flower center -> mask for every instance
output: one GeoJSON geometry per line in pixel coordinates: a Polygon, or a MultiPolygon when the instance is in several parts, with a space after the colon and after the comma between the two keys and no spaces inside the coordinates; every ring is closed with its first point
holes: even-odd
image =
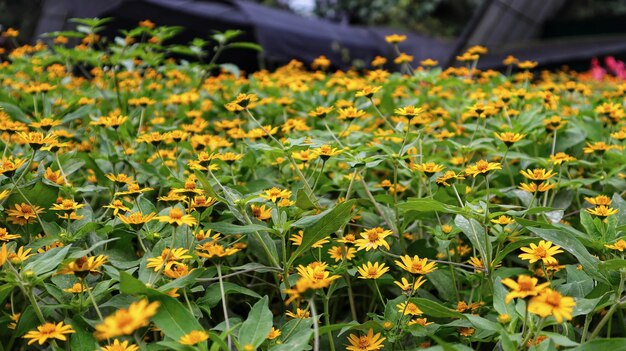
{"type": "Polygon", "coordinates": [[[561,297],[559,293],[557,292],[553,292],[547,295],[546,302],[551,305],[557,307],[560,305],[561,297]]]}
{"type": "Polygon", "coordinates": [[[56,330],[56,325],[52,323],[46,323],[46,324],[42,326],[40,331],[42,335],[43,334],[51,334],[55,332],[56,330]]]}
{"type": "Polygon", "coordinates": [[[182,219],[183,215],[182,211],[180,209],[176,208],[173,209],[169,211],[169,217],[175,220],[179,220],[182,219]]]}
{"type": "Polygon", "coordinates": [[[370,345],[369,338],[366,336],[361,336],[359,339],[359,347],[363,349],[365,349],[370,345]]]}
{"type": "Polygon", "coordinates": [[[543,258],[547,257],[547,253],[544,247],[540,246],[538,246],[535,250],[534,255],[535,253],[535,256],[543,258]]]}

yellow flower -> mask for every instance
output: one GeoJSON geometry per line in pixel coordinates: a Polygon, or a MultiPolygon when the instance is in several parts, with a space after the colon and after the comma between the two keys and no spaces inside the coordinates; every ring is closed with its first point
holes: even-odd
{"type": "Polygon", "coordinates": [[[424,327],[429,326],[427,325],[433,324],[433,322],[429,322],[428,323],[427,318],[416,318],[408,321],[407,325],[409,326],[414,325],[420,325],[424,327]]]}
{"type": "Polygon", "coordinates": [[[344,259],[348,261],[349,261],[355,257],[355,254],[357,250],[351,247],[333,246],[328,251],[328,253],[336,262],[340,261],[344,259]]]}
{"type": "Polygon", "coordinates": [[[414,59],[414,57],[405,53],[401,53],[394,59],[394,63],[399,64],[405,63],[409,63],[413,61],[414,59]]]}
{"type": "MultiPolygon", "coordinates": [[[[292,241],[294,246],[300,246],[302,243],[304,231],[299,229],[298,233],[292,235],[289,240],[292,241]]],[[[312,248],[322,248],[324,244],[328,243],[329,242],[328,237],[325,237],[315,242],[312,246],[312,248]]]]}
{"type": "Polygon", "coordinates": [[[366,86],[355,94],[356,97],[361,97],[372,98],[373,95],[381,89],[382,89],[382,86],[366,86]]]}
{"type": "Polygon", "coordinates": [[[524,134],[508,132],[504,132],[500,133],[494,133],[497,139],[498,139],[505,143],[506,146],[509,147],[515,143],[523,139],[526,135],[524,134]]]}
{"type": "Polygon", "coordinates": [[[497,224],[504,225],[502,226],[507,225],[515,222],[515,220],[510,217],[505,215],[501,215],[496,219],[492,219],[491,222],[497,224]]]}
{"type": "Polygon", "coordinates": [[[421,276],[417,278],[413,284],[409,283],[409,282],[406,278],[402,277],[400,281],[394,281],[395,284],[405,293],[411,293],[412,291],[416,291],[420,287],[427,281],[421,276]]]}
{"type": "Polygon", "coordinates": [[[17,132],[18,136],[21,138],[21,142],[30,146],[34,150],[38,150],[42,147],[46,145],[50,144],[56,141],[56,137],[53,135],[45,135],[40,132],[17,132]]]}
{"type": "Polygon", "coordinates": [[[66,179],[62,175],[60,170],[54,171],[49,167],[48,167],[45,172],[44,174],[44,178],[58,185],[62,185],[66,183],[66,179]]]}
{"type": "Polygon", "coordinates": [[[586,202],[596,206],[610,206],[612,202],[611,198],[605,195],[599,195],[597,196],[592,198],[586,197],[584,198],[586,202]]]}
{"type": "Polygon", "coordinates": [[[385,39],[388,43],[393,44],[397,44],[402,42],[406,40],[408,36],[404,35],[396,34],[392,34],[390,35],[385,36],[385,39]]]}
{"type": "Polygon", "coordinates": [[[115,339],[112,344],[110,344],[106,346],[102,346],[103,351],[138,351],[139,349],[138,345],[133,344],[129,344],[129,341],[125,341],[121,342],[117,339],[115,339]]]}
{"type": "Polygon", "coordinates": [[[474,164],[467,167],[464,172],[468,175],[474,177],[480,174],[485,174],[491,171],[496,170],[501,170],[503,166],[499,163],[493,162],[488,162],[484,160],[480,160],[474,164]]]}
{"type": "Polygon", "coordinates": [[[276,202],[280,199],[284,198],[288,198],[291,197],[292,193],[291,191],[284,189],[280,189],[276,187],[271,187],[273,188],[263,191],[265,192],[259,195],[262,199],[269,200],[269,201],[276,202]]]}
{"type": "Polygon", "coordinates": [[[13,252],[8,254],[7,259],[14,265],[19,265],[27,259],[33,255],[29,253],[33,250],[29,248],[25,249],[23,246],[18,249],[18,251],[13,253],[13,252]]]}
{"type": "Polygon", "coordinates": [[[280,336],[281,334],[281,330],[273,327],[272,328],[268,334],[267,339],[269,340],[273,340],[280,336]]]}
{"type": "Polygon", "coordinates": [[[214,154],[214,158],[221,160],[230,165],[231,165],[236,161],[242,158],[243,158],[244,155],[231,152],[228,152],[224,153],[214,154]]]}
{"type": "Polygon", "coordinates": [[[16,171],[26,163],[26,160],[24,159],[10,157],[8,158],[3,158],[0,162],[0,173],[10,178],[14,175],[16,171]]]}
{"type": "Polygon", "coordinates": [[[626,250],[626,241],[622,239],[619,239],[619,240],[612,244],[607,244],[603,245],[607,248],[608,248],[622,252],[625,250],[626,250]]]}
{"type": "Polygon", "coordinates": [[[403,313],[403,315],[413,315],[411,316],[420,315],[424,312],[420,310],[418,306],[411,302],[404,302],[397,305],[398,312],[403,313]]]}
{"type": "Polygon", "coordinates": [[[358,336],[354,334],[350,334],[348,337],[348,342],[351,344],[346,346],[346,351],[375,351],[379,350],[385,346],[381,343],[387,338],[383,337],[381,339],[381,333],[373,334],[373,329],[369,329],[367,334],[358,336]]]}
{"type": "Polygon", "coordinates": [[[550,170],[546,171],[545,169],[541,168],[537,168],[533,170],[527,169],[529,170],[521,170],[520,173],[521,174],[526,178],[536,183],[540,183],[551,178],[555,176],[557,174],[550,170]]]}
{"type": "Polygon", "coordinates": [[[308,113],[309,116],[314,117],[322,118],[326,117],[328,113],[329,113],[334,109],[331,105],[331,107],[327,107],[319,106],[313,110],[308,113]]]}
{"type": "Polygon", "coordinates": [[[62,199],[60,203],[54,203],[50,209],[50,210],[57,211],[62,211],[71,212],[81,208],[85,206],[84,204],[80,204],[71,199],[62,199]]]}
{"type": "Polygon", "coordinates": [[[306,266],[301,265],[297,267],[297,271],[300,277],[290,289],[286,289],[282,291],[290,297],[284,302],[287,304],[300,297],[309,290],[314,290],[326,288],[335,280],[341,277],[338,275],[330,275],[330,272],[326,271],[326,263],[314,262],[306,266]]]}
{"type": "Polygon", "coordinates": [[[362,118],[366,116],[366,112],[362,110],[359,110],[353,107],[346,107],[348,108],[338,109],[339,115],[338,119],[342,120],[346,119],[347,120],[353,120],[362,118]]]}
{"type": "Polygon", "coordinates": [[[136,229],[140,228],[146,223],[155,219],[156,214],[154,213],[147,214],[145,215],[140,212],[134,212],[125,216],[118,213],[118,219],[123,223],[131,226],[136,229]]]}
{"type": "Polygon", "coordinates": [[[526,70],[529,70],[535,68],[538,64],[538,62],[534,61],[527,61],[529,60],[520,62],[517,64],[518,68],[526,70]]]}
{"type": "Polygon", "coordinates": [[[619,210],[606,206],[601,205],[603,206],[598,206],[594,208],[586,208],[585,211],[590,214],[603,218],[613,215],[614,215],[619,212],[617,211],[619,210]]]}
{"type": "Polygon", "coordinates": [[[43,208],[35,205],[32,206],[23,202],[22,204],[15,204],[15,209],[9,209],[6,211],[9,217],[9,221],[14,224],[23,225],[29,223],[33,223],[37,219],[39,214],[44,212],[43,208]]]}
{"type": "Polygon", "coordinates": [[[9,241],[13,239],[16,239],[21,237],[21,235],[17,234],[9,234],[8,230],[5,228],[0,228],[0,241],[5,241],[5,242],[9,241]]]}
{"type": "Polygon", "coordinates": [[[297,308],[295,313],[291,311],[287,311],[285,315],[291,318],[298,319],[310,318],[310,312],[306,310],[298,308],[297,308]]]}
{"type": "Polygon", "coordinates": [[[9,329],[14,330],[15,330],[19,321],[21,314],[22,313],[12,313],[9,317],[11,321],[8,326],[9,329]]]}
{"type": "Polygon", "coordinates": [[[435,173],[440,172],[444,169],[445,169],[445,166],[436,164],[433,162],[427,162],[425,163],[419,164],[415,164],[413,167],[414,170],[423,172],[427,175],[429,176],[435,173]]]}
{"type": "Polygon", "coordinates": [[[388,251],[390,248],[389,244],[385,240],[386,237],[392,234],[392,230],[385,230],[380,227],[376,227],[365,231],[359,234],[362,238],[355,240],[355,244],[357,247],[357,251],[365,249],[367,252],[371,249],[376,249],[380,246],[384,246],[388,251]]]}
{"type": "Polygon", "coordinates": [[[217,244],[214,242],[208,242],[201,245],[196,246],[196,254],[197,256],[210,259],[214,257],[218,257],[220,258],[230,256],[240,251],[240,249],[234,247],[230,247],[226,248],[223,245],[217,244]]]}
{"type": "Polygon", "coordinates": [[[39,345],[43,345],[48,339],[56,339],[64,341],[68,339],[65,334],[75,333],[71,325],[64,325],[64,322],[60,322],[57,324],[48,322],[37,327],[37,330],[32,330],[27,332],[22,338],[29,339],[28,344],[29,346],[37,341],[39,345]]]}
{"type": "Polygon", "coordinates": [[[161,222],[165,222],[170,224],[176,227],[183,225],[193,226],[198,224],[194,216],[185,214],[184,211],[176,207],[175,207],[170,210],[168,215],[154,217],[161,222]]]}
{"type": "Polygon", "coordinates": [[[502,324],[506,324],[510,322],[511,320],[511,316],[507,314],[499,314],[497,318],[498,322],[502,324]]]}
{"type": "Polygon", "coordinates": [[[7,243],[3,243],[0,249],[0,267],[2,267],[6,262],[9,254],[8,251],[6,244],[7,243]]]}
{"type": "Polygon", "coordinates": [[[194,345],[204,341],[208,340],[209,336],[207,332],[203,330],[195,330],[180,337],[179,342],[180,344],[185,345],[194,345]]]}
{"type": "Polygon", "coordinates": [[[553,246],[551,241],[547,241],[541,240],[538,245],[531,243],[529,247],[522,247],[521,250],[525,253],[518,255],[518,257],[525,260],[529,260],[530,264],[536,262],[540,260],[545,264],[551,263],[557,261],[553,256],[559,253],[565,252],[558,246],[556,245],[553,246]]]}
{"type": "Polygon", "coordinates": [[[192,256],[188,254],[188,250],[183,248],[178,248],[172,249],[168,248],[164,248],[159,256],[147,259],[146,268],[153,268],[156,273],[163,269],[168,269],[175,263],[183,260],[192,258],[192,256]]]}
{"type": "Polygon", "coordinates": [[[400,261],[395,261],[396,264],[401,268],[412,274],[427,274],[437,269],[436,262],[428,262],[428,259],[426,258],[421,259],[416,255],[412,257],[408,255],[400,256],[400,261]]]}
{"type": "Polygon", "coordinates": [[[69,293],[75,293],[75,294],[84,292],[87,288],[81,283],[75,283],[69,288],[68,288],[62,290],[69,293]]]}
{"type": "Polygon", "coordinates": [[[530,300],[528,306],[528,311],[543,317],[553,316],[558,323],[562,323],[564,319],[567,320],[571,320],[573,308],[576,304],[572,297],[563,296],[557,291],[547,288],[538,295],[530,300]]]}
{"type": "Polygon", "coordinates": [[[252,213],[257,219],[262,220],[266,220],[270,218],[271,218],[271,208],[266,208],[266,206],[264,205],[258,206],[252,203],[251,207],[251,211],[252,213]]]}
{"type": "Polygon", "coordinates": [[[118,309],[114,314],[107,316],[101,324],[96,325],[94,334],[98,340],[102,340],[124,335],[129,335],[139,328],[147,326],[151,317],[155,315],[160,304],[158,301],[150,303],[146,298],[137,302],[132,303],[127,309],[118,309]]]}
{"type": "Polygon", "coordinates": [[[376,261],[373,265],[369,260],[367,263],[362,265],[361,267],[357,267],[360,275],[359,278],[364,279],[378,279],[384,274],[389,271],[389,267],[386,267],[384,263],[380,264],[376,261]]]}
{"type": "Polygon", "coordinates": [[[436,181],[437,185],[442,186],[450,186],[454,181],[459,180],[464,180],[465,178],[462,173],[457,174],[453,171],[447,171],[441,176],[437,177],[436,181]]]}
{"type": "Polygon", "coordinates": [[[113,209],[113,216],[117,216],[120,210],[126,212],[130,211],[130,208],[126,207],[124,204],[121,200],[113,200],[113,202],[112,202],[108,205],[103,206],[104,208],[108,208],[113,209]]]}
{"type": "Polygon", "coordinates": [[[342,153],[343,151],[332,147],[329,145],[322,145],[322,146],[314,150],[313,151],[324,161],[328,160],[330,157],[338,155],[342,153]]]}
{"type": "Polygon", "coordinates": [[[134,183],[134,182],[133,178],[123,173],[115,175],[116,174],[108,173],[110,174],[105,174],[105,177],[110,180],[120,185],[130,184],[134,183]]]}
{"type": "Polygon", "coordinates": [[[559,152],[555,154],[550,156],[550,162],[551,162],[557,165],[561,165],[562,163],[567,162],[575,161],[577,159],[563,152],[559,152]]]}
{"type": "Polygon", "coordinates": [[[429,58],[421,61],[420,60],[420,65],[426,67],[433,67],[438,65],[440,63],[436,60],[434,60],[429,58]]]}
{"type": "Polygon", "coordinates": [[[508,304],[512,299],[517,298],[525,298],[529,296],[536,296],[547,287],[551,284],[547,282],[537,285],[538,279],[531,277],[527,275],[521,275],[517,277],[517,282],[509,278],[503,279],[501,282],[513,291],[508,293],[505,299],[505,303],[508,304]]]}
{"type": "Polygon", "coordinates": [[[475,333],[476,329],[471,327],[462,327],[458,329],[460,335],[466,337],[472,336],[475,333]]]}
{"type": "Polygon", "coordinates": [[[418,107],[417,108],[414,106],[411,105],[399,108],[398,108],[394,110],[394,113],[400,116],[406,117],[410,120],[415,117],[419,115],[423,112],[423,109],[418,107]]]}
{"type": "Polygon", "coordinates": [[[545,182],[541,183],[538,186],[537,183],[532,182],[534,183],[520,183],[519,189],[523,190],[530,193],[539,192],[545,192],[550,190],[556,186],[556,184],[554,183],[545,182]]]}
{"type": "Polygon", "coordinates": [[[84,278],[90,273],[95,274],[99,273],[98,268],[107,262],[107,256],[103,255],[88,257],[84,256],[74,260],[67,264],[63,266],[58,270],[57,274],[73,274],[80,278],[84,278]]]}

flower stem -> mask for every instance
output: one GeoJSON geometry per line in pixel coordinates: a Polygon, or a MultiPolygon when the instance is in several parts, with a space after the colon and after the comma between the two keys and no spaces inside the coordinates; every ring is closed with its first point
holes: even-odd
{"type": "Polygon", "coordinates": [[[315,307],[314,298],[311,298],[309,302],[310,307],[311,311],[311,316],[313,321],[314,335],[314,346],[313,350],[315,351],[319,351],[319,326],[317,320],[317,312],[315,307]]]}
{"type": "MultiPolygon", "coordinates": [[[[223,312],[225,320],[226,330],[230,330],[230,323],[228,315],[227,304],[227,302],[224,288],[221,269],[221,265],[219,264],[217,265],[216,265],[219,281],[220,291],[222,303],[223,312]]],[[[230,349],[232,349],[232,339],[229,332],[227,337],[228,347],[230,349]]]]}

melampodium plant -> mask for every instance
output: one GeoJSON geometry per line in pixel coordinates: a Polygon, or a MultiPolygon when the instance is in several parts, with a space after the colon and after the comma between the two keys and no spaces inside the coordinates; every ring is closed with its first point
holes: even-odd
{"type": "MultiPolygon", "coordinates": [[[[417,63],[402,50],[405,35],[387,36],[397,55],[393,60],[376,56],[367,71],[332,71],[329,59],[319,56],[308,66],[296,60],[276,70],[244,74],[232,65],[216,63],[222,52],[234,48],[260,49],[253,44],[236,42],[237,31],[218,33],[185,46],[166,44],[182,28],[160,27],[147,20],[110,41],[100,35],[108,19],[77,19],[77,30],[50,34],[53,43],[17,46],[15,41],[0,63],[0,125],[3,152],[0,167],[0,302],[0,350],[269,350],[411,350],[430,347],[448,350],[594,349],[622,346],[626,332],[624,317],[626,269],[625,124],[624,100],[626,83],[606,75],[601,82],[573,71],[534,72],[537,63],[506,58],[507,74],[475,69],[486,48],[474,46],[458,57],[460,66],[442,70],[433,59],[417,63]],[[173,58],[171,54],[191,56],[193,62],[173,58]],[[384,69],[393,61],[402,73],[384,69]]],[[[17,31],[9,29],[1,35],[14,39],[17,31]]]]}

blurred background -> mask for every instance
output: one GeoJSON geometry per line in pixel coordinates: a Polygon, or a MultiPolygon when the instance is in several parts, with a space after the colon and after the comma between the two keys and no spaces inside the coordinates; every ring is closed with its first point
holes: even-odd
{"type": "Polygon", "coordinates": [[[135,27],[138,21],[150,19],[159,25],[184,26],[186,30],[172,40],[183,44],[196,37],[206,38],[213,30],[240,29],[246,32],[245,40],[257,42],[266,49],[261,57],[250,57],[250,53],[234,53],[229,58],[249,71],[262,67],[273,68],[295,58],[308,63],[320,55],[327,56],[336,68],[365,67],[376,56],[394,57],[397,53],[384,41],[384,36],[395,32],[405,34],[409,37],[399,48],[417,61],[430,58],[438,60],[443,67],[455,64],[455,57],[472,45],[486,45],[490,53],[480,61],[479,68],[503,68],[502,61],[509,53],[522,60],[538,60],[544,69],[566,65],[579,69],[587,69],[592,58],[612,56],[622,60],[626,54],[626,0],[372,0],[105,0],[0,0],[0,23],[4,29],[11,27],[20,29],[19,42],[27,43],[36,41],[42,33],[71,29],[72,25],[68,20],[75,17],[114,17],[105,34],[109,37],[119,36],[119,29],[135,27]]]}

